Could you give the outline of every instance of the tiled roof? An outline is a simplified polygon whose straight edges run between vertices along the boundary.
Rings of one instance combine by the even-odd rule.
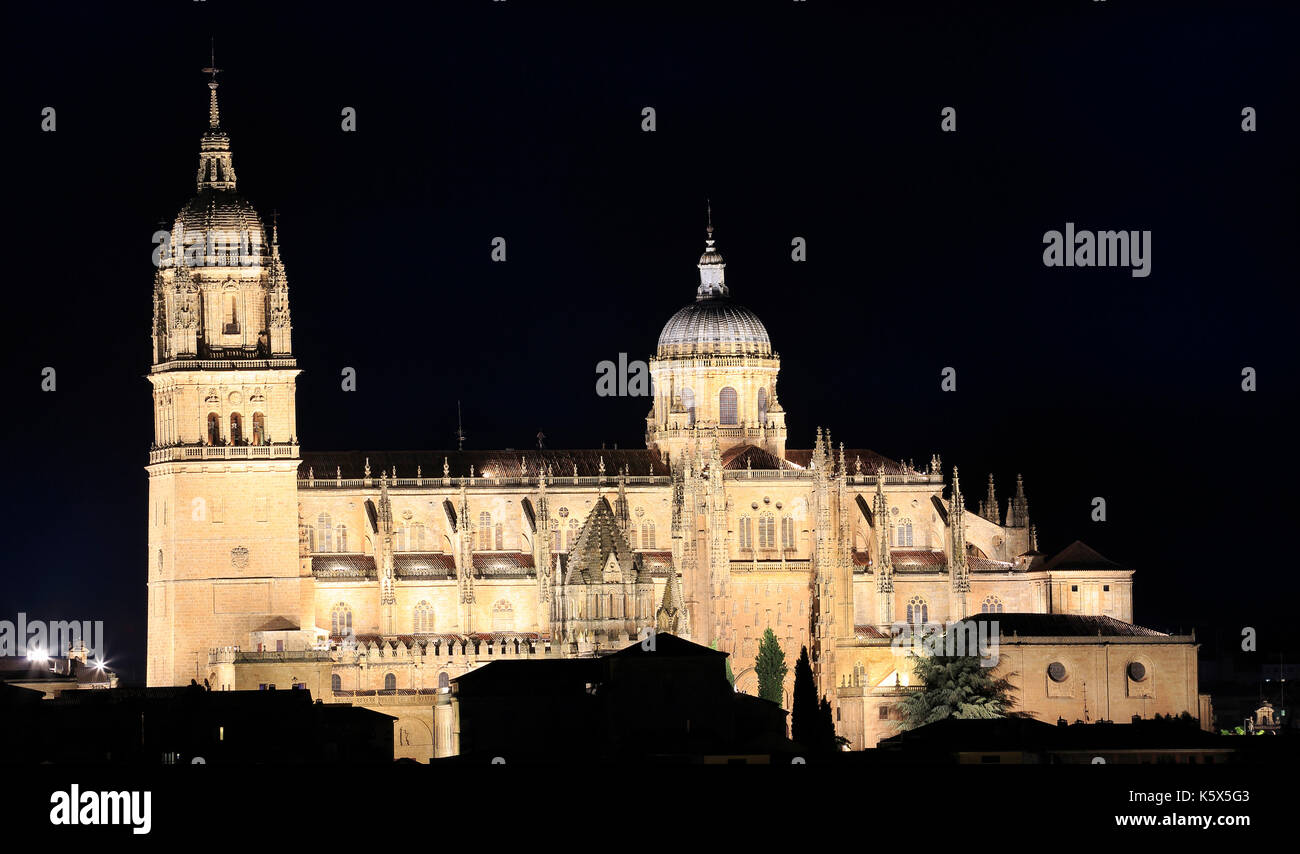
[[[872,559],[870,553],[866,551],[853,550],[852,555],[852,559],[855,567],[867,567],[872,565]]]
[[[299,630],[299,625],[282,616],[277,616],[252,630],[257,632],[278,631],[295,631]]]
[[[605,566],[610,556],[614,555],[623,575],[624,580],[649,581],[651,577],[645,572],[643,560],[633,552],[616,519],[607,499],[602,496],[596,502],[580,529],[574,546],[568,551],[569,557],[565,571],[565,584],[603,584]]]
[[[967,557],[967,563],[968,567],[971,572],[1004,572],[1013,570],[1016,566],[1012,563],[973,557]]]
[[[859,449],[845,448],[844,455],[849,474],[857,473],[856,462],[861,459],[863,475],[874,475],[878,467],[884,465],[886,475],[904,474],[907,470],[902,463],[892,460],[868,449]],[[809,449],[786,449],[786,459],[803,468],[808,468],[811,464],[813,451]],[[838,463],[839,452],[838,445],[835,449],[835,458]]]
[[[672,564],[672,551],[643,551],[637,553],[641,557],[645,571],[656,577],[665,577],[676,574]]]
[[[761,470],[794,469],[792,465],[769,452],[756,446],[747,444],[732,447],[720,454],[725,470],[743,470],[750,469]]]
[[[394,558],[394,571],[397,576],[406,578],[417,577],[443,578],[448,579],[455,577],[455,561],[453,555],[438,553],[395,553]]]
[[[876,628],[876,627],[868,625],[857,625],[854,627],[856,639],[889,639],[891,635]]]
[[[1053,614],[1007,613],[987,614],[972,614],[967,619],[975,621],[996,621],[1003,637],[1015,635],[1025,637],[1089,637],[1093,636],[1130,637],[1169,637],[1166,633],[1118,620],[1108,616],[1093,616]]]
[[[932,571],[942,569],[947,566],[947,560],[945,554],[941,551],[917,550],[891,550],[890,555],[895,571]]]
[[[480,632],[467,635],[455,633],[434,633],[414,635],[404,634],[387,637],[377,634],[358,634],[354,636],[356,642],[360,644],[385,646],[390,649],[396,649],[396,644],[400,641],[409,649],[434,643],[459,643],[473,640],[484,641],[529,640],[549,640],[549,633],[523,632]]]
[[[1128,569],[1104,557],[1081,541],[1077,540],[1047,561],[1039,569],[1046,571],[1094,571],[1101,570],[1124,571]]]
[[[366,459],[370,462],[372,477],[377,481],[383,472],[391,476],[395,465],[398,478],[415,478],[418,471],[432,485],[441,478],[444,457],[448,463],[450,477],[457,478],[469,476],[472,465],[477,478],[487,472],[496,477],[537,477],[540,465],[547,465],[553,478],[572,477],[575,463],[580,477],[592,477],[600,475],[600,463],[603,458],[606,476],[613,482],[617,479],[618,472],[626,466],[631,476],[669,475],[657,451],[645,449],[538,450],[534,448],[515,451],[493,450],[468,450],[303,452],[298,476],[306,478],[310,469],[317,480],[330,480],[339,469],[343,478],[364,478]]]
[[[515,552],[475,552],[472,557],[475,570],[514,568],[524,568],[531,569],[535,567],[534,557],[531,553]]]
[[[310,556],[313,576],[324,578],[374,578],[378,576],[374,556],[355,553],[346,554],[318,555]]]

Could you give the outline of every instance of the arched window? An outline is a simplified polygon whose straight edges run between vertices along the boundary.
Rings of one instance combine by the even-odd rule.
[[[384,675],[384,691],[395,691],[397,687],[396,675],[391,672]]]
[[[209,445],[216,445],[221,444],[220,423],[220,418],[218,414],[214,412],[208,414],[207,421],[207,441]]]
[[[910,519],[904,518],[897,523],[895,528],[896,534],[896,543],[898,547],[907,547],[909,548],[913,546],[913,526]]]
[[[337,541],[336,545],[339,552],[347,552],[347,530],[345,525],[339,524],[336,529],[336,535]]]
[[[797,543],[794,526],[794,520],[790,515],[784,515],[781,521],[781,539],[783,551],[795,551],[797,547]]]
[[[765,388],[759,388],[757,396],[758,415],[760,424],[766,424],[767,420],[767,393]]]
[[[638,526],[634,524],[630,524],[628,527],[628,536],[630,548],[634,550],[638,549]]]
[[[742,550],[751,550],[753,547],[751,521],[750,516],[741,516],[739,520],[738,530],[739,546]]]
[[[759,519],[759,547],[762,549],[774,549],[776,545],[775,540],[775,523],[774,514],[768,512],[760,514]]]
[[[342,689],[341,678],[340,674],[331,674],[331,688],[333,692],[341,692]]]
[[[552,550],[555,554],[561,552],[561,534],[558,520],[551,519],[552,539],[553,539]]]
[[[719,424],[724,425],[738,425],[738,405],[737,394],[734,388],[724,387],[719,394]]]
[[[252,441],[254,445],[261,445],[266,442],[265,423],[265,415],[260,412],[254,412],[252,421],[253,429]]]
[[[509,632],[514,631],[514,614],[512,604],[507,600],[499,600],[493,605],[492,620],[492,632]]]
[[[330,514],[323,512],[318,515],[317,526],[321,536],[320,550],[327,553],[333,551],[332,536],[332,524]]]
[[[422,600],[415,606],[413,624],[415,634],[430,634],[434,632],[434,613],[433,606],[426,600]]]
[[[223,331],[226,334],[238,334],[240,330],[238,319],[238,315],[237,294],[232,291],[227,294],[225,307]]]
[[[574,544],[578,531],[578,523],[576,519],[570,519],[566,536],[565,546],[566,550],[571,550]]]
[[[410,542],[407,544],[410,550],[421,552],[425,550],[425,527],[423,523],[415,522],[410,525]]]
[[[242,416],[236,412],[232,412],[230,416],[230,437],[231,443],[236,445],[241,444],[243,437],[242,429],[243,427]]]
[[[695,399],[693,390],[689,388],[684,388],[682,392],[682,405],[686,412],[687,418],[687,427],[694,426],[696,409],[695,406]]]
[[[445,670],[438,673],[438,690],[449,690],[449,684],[450,680],[449,675]]]
[[[492,526],[490,513],[485,511],[480,513],[479,518],[479,541],[478,550],[485,551],[491,549]]]
[[[503,529],[502,523],[498,522],[495,526],[495,549],[499,551],[504,550]]]
[[[308,525],[304,526],[308,553],[312,553],[316,551],[316,543],[315,530],[314,526]]]
[[[337,638],[344,638],[352,635],[352,612],[346,603],[340,602],[335,605],[331,613],[331,636]]]
[[[984,599],[981,608],[981,613],[1002,613],[1004,609],[1001,601],[997,596],[991,595]]]
[[[928,606],[925,600],[919,596],[914,596],[908,602],[906,608],[906,615],[907,623],[914,625],[920,625],[928,622]]]
[[[654,522],[650,520],[646,520],[642,524],[641,528],[643,549],[656,549],[656,535]]]

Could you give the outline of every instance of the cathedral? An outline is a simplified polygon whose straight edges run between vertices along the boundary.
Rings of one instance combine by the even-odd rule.
[[[1187,711],[1207,721],[1208,698],[1197,694],[1195,640],[1133,625],[1133,572],[1078,542],[1053,555],[1038,551],[1025,485],[1018,479],[1004,502],[991,476],[978,489],[977,511],[969,510],[958,471],[936,455],[919,466],[837,441],[825,430],[791,448],[778,389],[780,360],[758,315],[734,300],[710,219],[695,292],[664,326],[649,366],[652,380],[644,450],[541,450],[317,451],[299,440],[289,284],[277,234],[238,193],[230,137],[221,125],[214,72],[194,194],[161,242],[153,294],[152,367],[155,436],[149,455],[148,684],[206,684],[213,690],[303,688],[325,701],[366,705],[393,716],[396,755],[424,760],[456,753],[458,727],[451,680],[495,659],[599,656],[664,631],[730,653],[736,691],[757,694],[754,659],[765,630],[774,631],[790,665],[783,706],[790,709],[794,659],[805,645],[841,735],[862,749],[894,733],[896,703],[914,686],[898,627],[974,618],[991,628],[1023,709],[1044,720],[1118,720]]]

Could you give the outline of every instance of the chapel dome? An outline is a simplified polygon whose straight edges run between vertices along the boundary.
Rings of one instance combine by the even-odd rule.
[[[755,313],[730,299],[730,290],[726,283],[725,272],[726,264],[714,240],[710,206],[705,250],[697,263],[700,279],[695,302],[680,309],[666,323],[658,340],[657,358],[688,358],[700,355],[739,355],[772,356],[772,349],[767,330]]]
[[[266,246],[266,233],[259,215],[251,203],[234,191],[204,188],[188,201],[177,214],[174,227],[182,228],[186,233],[213,230],[222,233],[248,232],[250,242],[256,241],[259,246]]]
[[[659,338],[657,353],[658,358],[690,357],[697,355],[773,355],[767,329],[753,311],[725,297],[706,297],[684,307],[675,313],[665,325]]]

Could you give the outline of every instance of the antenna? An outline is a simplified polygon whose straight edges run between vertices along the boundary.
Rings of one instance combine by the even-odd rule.
[[[463,445],[465,437],[462,424],[461,413],[461,404],[459,399],[457,403],[458,423],[458,428],[455,435],[456,435],[458,442],[458,451],[463,451]]]

